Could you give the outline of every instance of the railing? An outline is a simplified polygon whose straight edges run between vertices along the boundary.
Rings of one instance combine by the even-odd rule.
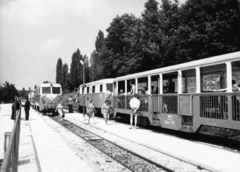
[[[240,95],[228,94],[226,95],[201,95],[200,98],[200,116],[205,118],[209,118],[226,120],[230,118],[231,120],[236,121],[240,121]]]
[[[6,153],[5,151],[3,163],[1,168],[1,172],[17,172],[18,170],[18,163],[19,145],[20,133],[21,115],[21,107],[20,110],[16,111],[16,106],[13,110],[13,111],[15,117],[15,121],[13,129],[11,133],[10,140],[8,143]]]

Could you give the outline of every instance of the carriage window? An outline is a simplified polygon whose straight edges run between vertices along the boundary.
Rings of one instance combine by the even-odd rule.
[[[100,92],[104,91],[103,90],[103,85],[100,85]]]
[[[113,92],[111,91],[113,91],[112,84],[107,84],[107,91]]]
[[[95,93],[95,86],[92,87],[92,92]]]
[[[52,94],[60,94],[60,87],[52,87]]]
[[[42,87],[42,94],[50,94],[51,92],[51,91],[50,87]]]
[[[87,87],[87,93],[89,93],[89,87]]]

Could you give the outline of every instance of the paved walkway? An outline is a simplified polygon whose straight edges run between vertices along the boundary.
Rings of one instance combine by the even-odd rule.
[[[42,115],[40,115],[34,110],[30,110],[30,120],[26,122],[24,118],[25,114],[22,108],[21,129],[19,151],[19,158],[18,171],[21,172],[75,172],[79,171],[86,172],[100,171],[96,166],[89,161],[85,160],[83,155],[75,150],[73,146],[69,145],[68,141],[66,140],[58,133],[52,127],[48,126],[42,117]],[[0,159],[3,159],[3,148],[4,132],[11,132],[13,127],[13,120],[10,120],[11,106],[6,104],[4,105],[0,105],[0,151]],[[56,123],[55,125],[60,125]]]

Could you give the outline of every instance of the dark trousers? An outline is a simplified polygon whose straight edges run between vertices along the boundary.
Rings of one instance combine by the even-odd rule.
[[[25,119],[28,120],[29,120],[29,110],[25,110]]]
[[[69,107],[69,113],[73,113],[73,110],[72,105],[68,105]]]

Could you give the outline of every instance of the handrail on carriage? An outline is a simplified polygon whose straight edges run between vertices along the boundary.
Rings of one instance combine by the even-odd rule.
[[[15,117],[14,127],[13,127],[8,145],[7,144],[7,149],[4,155],[4,159],[1,168],[1,172],[6,172],[10,171],[17,172],[18,170],[18,164],[19,146],[20,134],[21,116],[21,108],[20,106],[20,110],[16,111],[16,106],[13,110],[13,113]],[[20,113],[17,113],[18,112]]]

